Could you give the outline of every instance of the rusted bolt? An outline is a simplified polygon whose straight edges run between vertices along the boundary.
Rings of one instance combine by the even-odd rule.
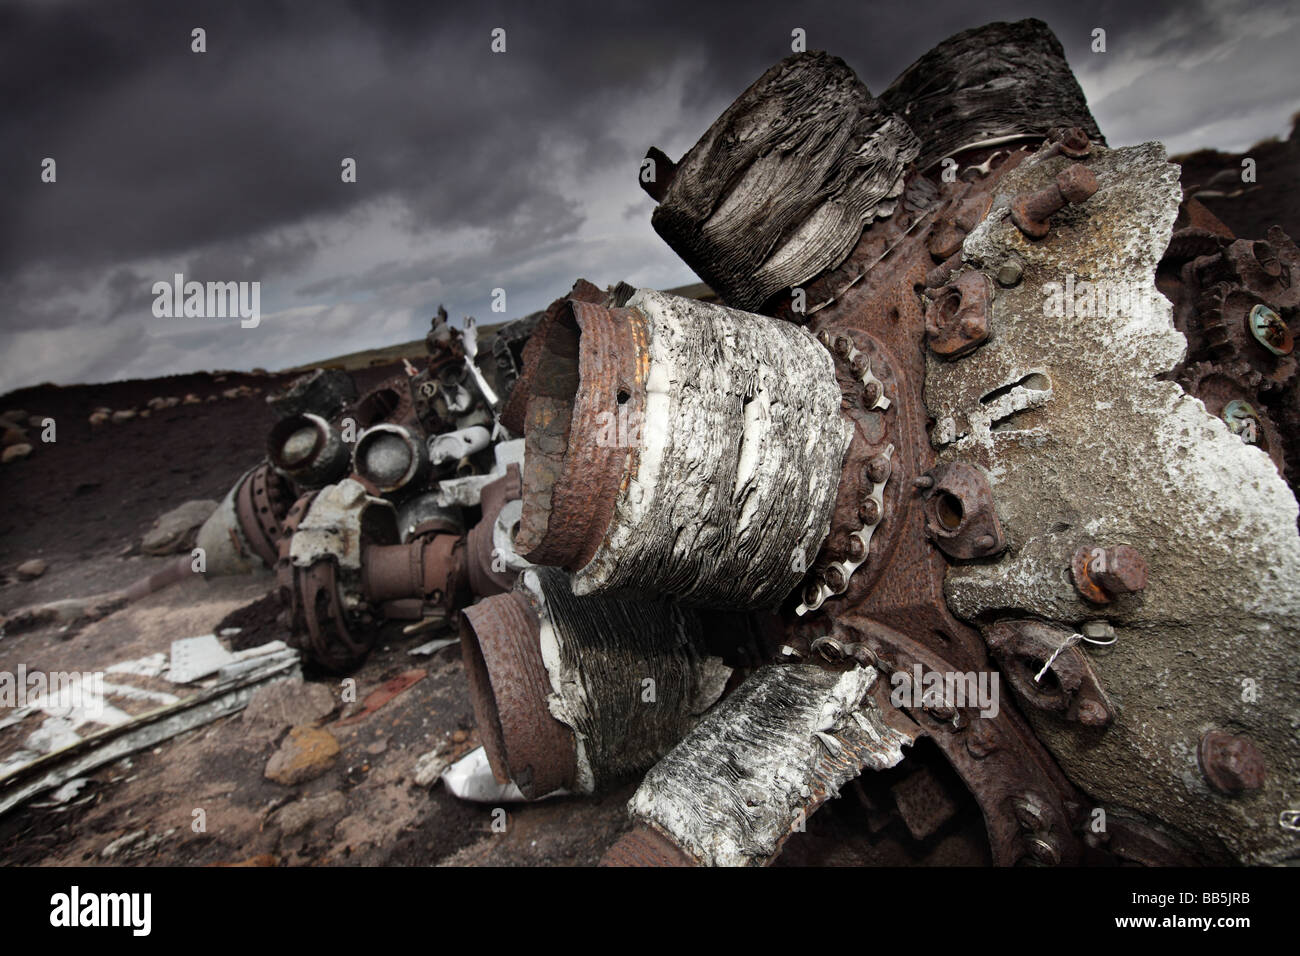
[[[1046,820],[1041,803],[1031,794],[1025,794],[1013,800],[1013,812],[1021,826],[1027,833],[1046,829]]]
[[[1102,702],[1094,700],[1084,700],[1079,704],[1077,716],[1080,723],[1089,726],[1108,726],[1114,718]]]
[[[858,512],[858,516],[864,525],[871,526],[876,524],[880,519],[880,505],[873,499],[866,499],[860,506]]]
[[[1068,204],[1084,202],[1098,190],[1097,180],[1091,170],[1081,164],[1074,164],[1059,172],[1053,183],[1041,190],[1019,194],[1011,201],[1011,214],[1013,222],[1025,235],[1034,238],[1043,238],[1050,230],[1050,216]]]
[[[926,474],[915,478],[912,483],[916,489],[923,490],[931,488],[934,483],[934,478]]]
[[[821,582],[818,580],[813,580],[806,584],[803,593],[803,601],[805,605],[811,606],[817,603],[821,589]]]
[[[858,535],[850,535],[847,547],[847,554],[850,560],[857,562],[863,560],[867,553],[867,545]]]
[[[1022,264],[1018,258],[1010,258],[1000,266],[996,277],[999,284],[1004,287],[1013,287],[1020,282],[1023,271]]]
[[[1026,839],[1026,845],[1029,855],[1035,862],[1047,866],[1056,866],[1060,861],[1060,852],[1050,837],[1032,836]]]
[[[871,368],[870,356],[864,352],[859,352],[854,355],[850,361],[850,366],[856,376],[861,377]]]
[[[833,339],[833,335],[829,330],[823,329],[817,335],[818,340],[825,346],[829,348],[831,346]]]
[[[1294,339],[1287,325],[1277,313],[1266,305],[1258,304],[1252,308],[1247,320],[1249,329],[1253,337],[1269,351],[1275,355],[1284,356],[1291,354],[1294,347]]]
[[[867,408],[872,408],[879,402],[882,392],[880,384],[874,381],[866,383],[864,389],[864,402]]]
[[[829,662],[836,662],[843,659],[845,655],[845,649],[843,644],[835,638],[828,636],[824,636],[813,640],[810,650]]]
[[[983,272],[971,271],[959,277],[954,283],[939,290],[925,312],[927,339],[930,349],[941,358],[955,359],[963,356],[977,348],[987,340],[989,332],[989,314],[993,297],[992,281]]]
[[[977,759],[983,759],[998,748],[998,736],[997,731],[992,720],[984,718],[976,718],[971,724],[966,737],[966,746],[971,755]]]
[[[1100,604],[1110,603],[1116,596],[1142,591],[1147,584],[1148,570],[1145,560],[1137,550],[1127,544],[1105,549],[1088,546],[1081,547],[1075,552],[1071,564],[1073,578],[1077,591],[1087,600]]]
[[[1091,143],[1087,132],[1081,127],[1058,127],[1050,131],[1049,138],[1058,152],[1070,158],[1079,159],[1087,156],[1091,149]]]
[[[941,263],[961,249],[964,238],[964,234],[950,218],[946,217],[934,227],[927,241],[928,250],[936,262]]]
[[[886,455],[881,454],[873,457],[867,465],[866,474],[872,483],[877,484],[887,481],[892,469],[890,458]]]
[[[847,585],[847,580],[843,568],[838,565],[830,565],[824,573],[826,585],[833,591],[841,594]]]
[[[981,551],[987,551],[993,548],[996,544],[996,539],[991,535],[983,535],[976,542],[977,549]]]
[[[1198,749],[1198,760],[1203,774],[1210,785],[1221,793],[1234,794],[1262,788],[1267,775],[1267,769],[1262,756],[1252,741],[1246,737],[1215,730],[1206,733],[1201,739]]]
[[[853,341],[847,335],[836,335],[832,342],[832,347],[836,354],[843,358],[847,359],[854,347]]]

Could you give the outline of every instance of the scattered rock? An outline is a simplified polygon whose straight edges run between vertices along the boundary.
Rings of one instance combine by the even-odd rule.
[[[6,424],[3,429],[3,437],[0,443],[5,447],[10,447],[21,444],[27,443],[28,439],[27,433],[23,428]]]
[[[45,427],[45,422],[48,416],[34,415],[27,418],[27,424],[30,428],[37,429],[41,429]]]
[[[111,414],[111,421],[115,424],[120,424],[126,422],[135,418],[137,414],[135,410],[131,409],[125,409],[116,411]]]
[[[330,792],[320,796],[299,800],[284,807],[275,814],[274,823],[280,828],[283,835],[290,836],[303,832],[318,822],[344,812],[346,808],[344,797],[339,792]]]
[[[99,426],[107,423],[110,419],[110,415],[101,411],[96,411],[89,416],[89,423],[93,426]]]
[[[0,461],[6,464],[25,458],[30,455],[33,449],[30,444],[22,443],[4,448]]]
[[[194,393],[188,393],[184,398],[182,404],[187,405],[202,404],[202,399]]]
[[[0,415],[0,421],[20,426],[29,418],[28,413],[24,410],[9,410]]]
[[[332,692],[327,685],[294,679],[274,683],[257,690],[242,713],[242,725],[247,734],[269,740],[278,737],[286,728],[310,725],[331,713],[336,705]]]
[[[28,560],[20,564],[16,568],[16,572],[20,578],[27,580],[31,580],[39,577],[44,574],[48,566],[44,560],[37,558]]]
[[[186,551],[192,547],[197,531],[218,507],[218,501],[201,499],[187,502],[157,518],[142,540],[141,549],[145,554],[164,555]]]
[[[432,751],[419,757],[414,765],[413,780],[416,785],[422,787],[431,787],[440,779],[445,771],[450,765],[451,761],[449,756],[441,754],[437,751]]]
[[[265,778],[287,786],[293,786],[316,778],[327,772],[338,758],[340,750],[338,742],[329,731],[309,726],[298,726],[292,728],[278,750],[270,759],[265,770]]]
[[[451,738],[453,742],[457,744],[465,742],[468,738],[467,732],[458,728],[457,730],[452,733]]]
[[[111,859],[124,849],[144,838],[148,831],[143,829],[128,833],[112,841],[101,850],[101,856],[106,859]]]

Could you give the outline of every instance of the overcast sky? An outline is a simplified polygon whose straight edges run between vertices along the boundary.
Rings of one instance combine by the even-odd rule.
[[[668,287],[696,281],[648,224],[653,204],[637,185],[638,164],[652,143],[677,159],[744,88],[790,50],[791,29],[806,29],[808,46],[842,56],[875,94],[932,45],[969,26],[1036,15],[1052,25],[1112,146],[1162,139],[1173,153],[1203,146],[1241,150],[1263,137],[1285,135],[1299,102],[1300,6],[1280,0],[1018,3],[912,0],[903,3],[641,2],[473,4],[315,1],[220,3],[0,0],[0,391],[47,380],[68,384],[217,368],[277,368],[420,337],[437,305],[490,322],[492,289],[506,289],[507,318],[541,308],[582,276],[597,283]],[[196,281],[260,281],[262,321],[254,330],[226,318],[154,318],[152,285],[177,273]],[[357,183],[341,182],[342,158],[356,158]],[[1095,27],[1107,30],[1107,53],[1089,51]],[[194,27],[206,29],[206,54],[190,51]],[[57,182],[40,182],[44,158],[56,159]],[[491,52],[492,29],[506,30],[506,53]]]

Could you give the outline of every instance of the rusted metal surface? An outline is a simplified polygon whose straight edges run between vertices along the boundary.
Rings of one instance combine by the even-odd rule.
[[[984,635],[1004,675],[1016,692],[1021,702],[1032,709],[1057,713],[1065,719],[1096,727],[1108,726],[1115,718],[1117,710],[1106,694],[1091,663],[1071,631],[1032,620],[997,622],[984,630]]]
[[[549,383],[576,383],[571,394],[548,394],[529,402],[527,414],[528,440],[540,454],[525,457],[523,514],[517,548],[530,562],[579,569],[592,559],[605,536],[626,474],[636,470],[640,442],[627,438],[627,431],[643,421],[646,413],[647,333],[644,317],[634,310],[611,308],[571,299],[548,331],[537,374]]]
[[[1110,604],[1117,596],[1141,592],[1147,585],[1148,568],[1145,560],[1137,549],[1127,545],[1104,548],[1087,545],[1076,550],[1071,561],[1071,575],[1081,596],[1095,604]]]
[[[683,867],[698,866],[697,862],[670,839],[651,827],[637,827],[614,843],[605,853],[600,862],[601,867]]]
[[[1247,737],[1219,731],[1209,731],[1202,737],[1198,747],[1198,760],[1206,779],[1215,789],[1227,794],[1237,794],[1247,790],[1257,790],[1263,786],[1267,777],[1267,768],[1263,757],[1253,742]]]
[[[1005,548],[1005,542],[987,478],[978,468],[962,462],[953,462],[939,466],[923,476],[929,480],[922,491],[926,516],[926,533],[941,551],[954,559],[963,560],[992,557]]]
[[[989,312],[993,294],[992,280],[981,272],[966,272],[955,282],[937,291],[926,309],[926,328],[929,347],[937,355],[946,359],[960,358],[982,345],[989,335]]]
[[[1011,200],[1010,211],[1012,222],[1028,237],[1038,239],[1045,237],[1051,229],[1051,216],[1068,205],[1083,202],[1097,191],[1098,186],[1095,174],[1085,165],[1075,164],[1061,171],[1050,185],[1039,190],[1022,193]]]
[[[478,727],[496,779],[502,783],[513,780],[526,797],[537,797],[574,786],[577,774],[576,744],[571,730],[551,715],[546,702],[552,690],[540,649],[540,620],[529,599],[518,591],[488,598],[462,611],[461,645]]]

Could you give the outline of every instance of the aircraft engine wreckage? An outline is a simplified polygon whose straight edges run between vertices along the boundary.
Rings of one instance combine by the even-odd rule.
[[[476,336],[435,321],[428,365],[359,398],[345,375],[318,371],[273,400],[283,418],[270,435],[268,459],[241,480],[201,536],[219,570],[274,567],[293,640],[320,666],[343,671],[365,654],[382,619],[409,620],[408,631],[458,625],[481,735],[495,776],[528,796],[590,791],[645,774],[629,808],[637,827],[608,852],[608,863],[766,864],[820,804],[871,773],[911,762],[923,739],[938,749],[980,808],[995,864],[1280,862],[1300,850],[1300,668],[1300,541],[1294,492],[1300,419],[1293,334],[1300,293],[1300,250],[1278,227],[1263,240],[1239,239],[1181,189],[1159,144],[1109,149],[1050,30],[1029,20],[963,32],[930,51],[877,99],[838,58],[797,53],[760,76],[677,163],[651,148],[653,227],[720,296],[723,306],[620,285],[607,293],[581,280],[567,298],[498,334],[488,376],[476,364]],[[955,811],[924,764],[893,788],[893,808],[918,839],[935,832]]]

